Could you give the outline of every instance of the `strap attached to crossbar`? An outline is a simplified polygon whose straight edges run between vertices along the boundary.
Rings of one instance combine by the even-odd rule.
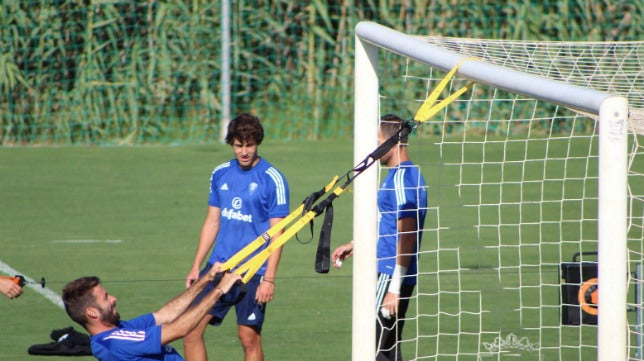
[[[438,103],[434,104],[449,82],[453,77],[458,69],[465,61],[476,60],[476,58],[464,58],[457,63],[430,93],[428,97],[423,103],[414,116],[414,121],[421,123],[427,121],[452,102],[472,87],[474,83],[473,81],[468,82],[468,83],[449,96]]]
[[[320,235],[316,255],[315,268],[318,273],[328,273],[330,266],[330,237],[333,219],[333,206],[332,202],[344,192],[356,177],[366,170],[388,152],[415,129],[418,123],[422,123],[428,120],[453,101],[472,87],[473,81],[469,83],[438,103],[434,104],[462,63],[472,58],[467,58],[460,61],[441,81],[432,91],[416,113],[412,121],[403,121],[397,133],[392,136],[380,145],[361,162],[345,174],[346,181],[341,185],[336,186],[339,177],[335,176],[324,188],[309,195],[298,208],[246,246],[222,265],[222,271],[230,270],[242,276],[242,280],[245,284],[257,272],[272,253],[277,250],[305,226],[310,223],[313,233],[313,219],[319,215],[326,212]],[[251,258],[248,257],[267,242],[270,244]],[[273,242],[269,241],[282,232]],[[325,195],[327,197],[318,202]]]

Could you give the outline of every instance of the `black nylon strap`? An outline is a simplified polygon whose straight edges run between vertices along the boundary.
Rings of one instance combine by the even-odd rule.
[[[305,199],[305,212],[311,210],[315,212],[316,216],[322,213],[326,212],[320,233],[316,255],[315,266],[316,273],[328,273],[330,269],[330,241],[333,219],[333,206],[332,202],[338,197],[338,194],[333,193],[321,202],[314,206],[315,201],[324,194],[324,190],[320,190],[321,194],[315,193]],[[360,174],[388,152],[413,130],[412,124],[408,121],[404,121],[399,131],[384,142],[351,171],[347,172],[345,183],[339,188],[346,189],[356,176]],[[312,219],[310,223],[311,229],[311,233],[313,233],[313,223]],[[353,172],[353,176],[349,175]]]
[[[413,127],[410,121],[405,121],[401,123],[401,127],[396,134],[393,135],[379,146],[371,153],[358,165],[352,170],[357,173],[352,177],[354,178],[369,167],[387,153],[392,148],[397,145],[400,141],[402,139],[411,133],[413,129]]]
[[[310,211],[313,207],[315,203],[319,198],[325,194],[325,189],[323,188],[318,191],[312,193],[304,199],[303,204],[304,205],[302,215],[303,215]],[[311,236],[309,240],[305,241],[301,241],[298,234],[295,235],[296,239],[303,244],[309,243],[313,239],[314,229],[314,224],[312,219],[309,223],[310,232]],[[316,217],[317,215],[320,213],[316,213]]]
[[[315,269],[317,273],[328,273],[330,269],[330,241],[333,219],[333,205],[330,201],[326,208],[324,220],[321,229],[316,256]]]

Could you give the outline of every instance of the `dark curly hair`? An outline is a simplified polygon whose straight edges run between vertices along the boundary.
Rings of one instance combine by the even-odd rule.
[[[226,144],[232,145],[235,139],[244,142],[252,141],[259,146],[264,138],[264,131],[262,126],[258,117],[247,113],[242,113],[233,119],[229,124],[227,134],[225,140]]]

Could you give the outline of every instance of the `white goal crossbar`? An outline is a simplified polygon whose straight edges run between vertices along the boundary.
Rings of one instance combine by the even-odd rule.
[[[599,291],[598,308],[597,360],[627,360],[627,242],[627,137],[628,103],[626,98],[522,72],[477,60],[466,60],[460,66],[455,76],[597,116],[599,124],[598,224],[598,286]],[[356,27],[355,72],[355,104],[354,108],[355,138],[354,158],[358,163],[377,146],[377,130],[379,114],[379,81],[378,77],[379,55],[381,50],[395,53],[447,72],[467,56],[430,44],[418,37],[404,34],[372,22],[361,22]],[[375,360],[375,297],[367,297],[375,294],[377,220],[377,169],[370,169],[355,180],[353,233],[355,244],[353,270],[353,304],[352,361]]]

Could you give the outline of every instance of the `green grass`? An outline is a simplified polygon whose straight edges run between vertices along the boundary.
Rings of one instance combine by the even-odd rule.
[[[209,176],[214,166],[233,157],[229,146],[216,144],[208,146],[108,148],[81,147],[0,149],[0,260],[27,276],[35,278],[46,277],[48,287],[58,294],[66,282],[82,275],[97,275],[102,278],[107,289],[118,298],[118,307],[124,319],[155,310],[181,290],[193,257],[201,224],[205,215]],[[278,275],[275,299],[269,306],[263,337],[267,359],[300,360],[306,354],[308,360],[349,359],[351,331],[351,267],[323,276],[314,272],[314,260],[317,243],[317,234],[312,242],[301,245],[295,238],[286,244]],[[352,167],[352,145],[347,142],[305,143],[263,144],[259,152],[287,174],[291,189],[291,207],[295,207],[310,193],[325,185],[333,175],[342,174]],[[26,354],[31,344],[48,343],[51,330],[73,325],[63,310],[31,289],[27,289],[21,298],[14,300],[0,298],[0,336],[0,360],[34,360],[43,358]],[[232,317],[219,328],[211,328],[206,335],[211,359],[228,360],[241,358],[242,351],[237,339]],[[351,232],[351,195],[337,199],[333,239],[334,245],[348,240]],[[67,240],[121,240],[121,243],[60,243]],[[307,229],[299,235],[303,242],[310,238]],[[174,344],[182,351],[181,342]],[[52,360],[69,358],[47,357]]]
[[[574,252],[593,245],[593,234],[580,229],[594,228],[593,223],[556,226],[542,220],[580,213],[579,203],[557,205],[555,199],[575,199],[581,186],[590,194],[597,184],[591,179],[564,187],[564,182],[555,182],[557,170],[563,171],[554,154],[565,154],[567,143],[554,141],[542,149],[531,146],[528,156],[520,143],[485,146],[486,167],[464,167],[459,188],[459,169],[449,163],[462,159],[459,149],[469,149],[466,159],[481,158],[481,148],[474,143],[464,148],[445,145],[441,149],[429,140],[414,144],[412,157],[420,163],[429,184],[430,206],[423,241],[418,298],[412,301],[409,316],[420,315],[406,324],[404,353],[407,357],[435,355],[436,359],[454,359],[447,355],[460,352],[463,359],[482,351],[497,337],[506,338],[515,335],[541,347],[540,353],[510,343],[510,354],[493,354],[485,358],[522,359],[594,358],[593,347],[595,334],[594,327],[559,327],[559,262],[568,261]],[[155,310],[181,290],[195,251],[199,230],[205,215],[209,175],[214,166],[233,157],[229,146],[217,144],[204,146],[0,148],[0,260],[31,278],[46,277],[49,288],[58,293],[65,283],[82,275],[99,275],[109,291],[118,297],[118,307],[124,319]],[[285,245],[278,275],[275,299],[269,304],[263,339],[267,360],[349,360],[351,356],[351,264],[322,276],[314,271],[317,233],[311,243],[307,228]],[[352,142],[268,142],[261,146],[261,154],[283,171],[290,182],[292,210],[309,194],[353,167]],[[17,301],[0,297],[0,317],[3,326],[0,339],[0,360],[36,360],[25,352],[31,344],[48,343],[51,330],[73,325],[62,309],[29,288]],[[228,318],[220,328],[209,328],[206,336],[210,359],[224,360],[241,359],[242,351],[236,336],[234,318]],[[335,203],[336,208],[332,247],[352,238],[352,196],[345,192]],[[589,165],[570,161],[564,171],[573,178],[583,174]],[[521,169],[507,157],[523,155],[534,160]],[[532,203],[517,209],[513,202],[518,196]],[[546,150],[553,158],[538,165],[536,160]],[[467,206],[480,197],[487,205],[477,209]],[[522,177],[533,182],[518,190],[516,181]],[[90,240],[122,242],[69,243],[60,241]],[[183,353],[180,341],[173,344]],[[489,188],[475,186],[484,181]],[[584,209],[587,218],[593,209]]]

